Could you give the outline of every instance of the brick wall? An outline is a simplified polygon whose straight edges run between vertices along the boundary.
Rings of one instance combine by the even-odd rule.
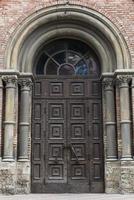
[[[119,29],[121,33],[124,37],[126,40],[129,49],[131,53],[132,61],[133,68],[134,66],[134,1],[132,0],[98,0],[100,1],[92,0],[1,0],[0,3],[0,14],[1,12],[0,19],[0,69],[5,68],[6,68],[3,63],[4,55],[7,44],[7,43],[13,32],[20,23],[28,16],[32,13],[42,8],[61,4],[68,4],[79,5],[87,7],[94,9],[103,14],[111,20]]]

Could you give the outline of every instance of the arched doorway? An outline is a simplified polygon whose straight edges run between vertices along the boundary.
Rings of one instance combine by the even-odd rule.
[[[129,88],[127,75],[131,73],[131,60],[128,48],[125,40],[116,26],[110,20],[100,13],[92,9],[71,5],[66,6],[61,5],[57,6],[41,9],[27,17],[17,28],[13,34],[7,46],[7,50],[5,56],[5,60],[6,72],[2,73],[10,76],[5,79],[13,78],[20,79],[20,91],[21,95],[20,110],[15,112],[20,115],[19,120],[19,129],[17,145],[19,146],[18,158],[16,162],[19,162],[19,169],[31,168],[31,163],[30,157],[31,153],[31,133],[30,124],[33,128],[35,121],[31,123],[30,112],[31,105],[30,96],[31,82],[35,82],[34,90],[32,95],[32,99],[37,101],[37,116],[33,111],[33,116],[37,117],[37,124],[36,128],[38,134],[40,129],[40,124],[42,125],[41,130],[44,135],[43,130],[47,132],[53,128],[49,129],[48,124],[55,123],[54,121],[49,121],[51,112],[48,112],[47,102],[48,98],[52,104],[50,106],[57,101],[57,105],[61,104],[60,108],[56,106],[56,110],[64,117],[56,120],[63,125],[64,118],[66,130],[70,129],[69,123],[73,120],[82,123],[77,119],[71,119],[70,105],[74,103],[81,106],[80,112],[82,109],[82,104],[86,114],[82,122],[86,124],[87,138],[91,131],[87,127],[91,125],[91,121],[86,122],[88,118],[92,119],[91,111],[94,109],[88,102],[94,102],[98,97],[98,101],[102,106],[102,111],[100,108],[101,125],[103,121],[103,140],[99,143],[104,144],[104,161],[105,169],[104,174],[105,188],[105,192],[111,193],[120,191],[120,184],[122,184],[121,166],[121,162],[118,158],[118,153],[120,153],[122,148],[121,144],[125,144],[123,147],[123,157],[131,158],[131,147],[130,143],[125,146],[126,138],[124,133],[122,140],[117,136],[122,129],[125,134],[127,125],[129,129],[128,137],[130,142],[130,127],[128,117],[122,118],[120,129],[118,115],[124,113],[124,104],[119,100],[124,95],[124,91],[127,85],[127,100],[129,95]],[[93,57],[93,61],[100,63],[96,66],[101,66],[101,70],[97,70],[98,78],[93,72],[91,77],[84,75],[88,70],[82,70],[82,74],[77,75],[78,70],[71,62],[66,63],[62,61],[56,68],[56,74],[49,74],[49,68],[43,66],[52,66],[56,56],[60,57],[60,52],[63,56],[65,49],[61,52],[57,51],[55,55],[51,54],[47,56],[45,63],[45,55],[41,58],[42,52],[46,50],[51,42],[57,42],[59,39],[74,40],[78,42],[78,44],[83,43],[91,50],[90,52]],[[37,133],[37,147],[38,151],[35,151],[35,174],[35,190],[31,192],[46,192],[41,186],[48,180],[49,174],[45,175],[43,169],[40,170],[39,165],[45,168],[43,164],[51,151],[46,154],[47,145],[40,148],[40,141],[45,145],[49,138],[40,139]],[[70,146],[71,140],[67,138],[63,143],[70,141],[69,146],[64,144],[67,157],[66,162],[67,163],[71,154],[75,162],[81,159],[76,160],[76,147]],[[86,179],[85,184],[85,193],[88,186],[88,192],[98,192],[100,187],[98,180],[91,188],[86,181],[92,179]],[[72,54],[77,58],[82,58],[81,54],[84,48],[80,48],[79,52],[69,48],[67,55]],[[13,143],[6,139],[10,132],[8,126],[5,122],[5,141],[12,149]],[[67,181],[68,165],[66,164],[64,171],[67,170],[64,179],[61,173],[61,186]],[[28,183],[25,188],[30,188],[31,180],[31,170],[27,171]],[[115,82],[119,78],[124,87],[117,88]],[[98,79],[101,75],[101,80],[104,84],[101,96],[101,85]],[[57,176],[61,169],[60,167],[55,170],[53,175]],[[51,162],[59,162],[58,156],[54,157]],[[86,162],[91,163],[89,153],[86,157]],[[48,117],[40,121],[40,114]],[[81,168],[75,171],[79,177],[81,172]],[[90,175],[92,171],[92,165],[88,164]],[[117,113],[115,100],[119,104]],[[65,114],[61,109],[65,104]],[[75,177],[71,184],[75,187]],[[63,75],[64,72],[69,73],[67,77]],[[14,90],[11,90],[12,94],[15,100]],[[60,132],[60,125],[55,128]],[[42,160],[39,163],[39,152]],[[83,179],[77,189],[79,189],[82,184]],[[123,110],[119,114],[120,106]],[[12,131],[14,127],[14,122],[12,122]],[[14,117],[15,109],[11,116]],[[65,135],[70,136],[67,131]],[[82,130],[82,127],[75,130]],[[52,189],[55,188],[55,181]],[[121,91],[121,97],[118,96]],[[129,99],[127,105],[129,108]],[[90,137],[89,141],[93,142]],[[41,79],[42,73],[44,77]],[[79,90],[83,91],[79,94]],[[27,107],[23,105],[27,103]],[[25,178],[25,174],[21,176]],[[73,130],[76,128],[73,125]],[[40,108],[41,113],[38,112]],[[34,150],[32,145],[32,152]],[[71,90],[73,93],[69,93]],[[42,105],[45,107],[40,107]]]
[[[34,77],[35,76],[33,102],[32,127],[32,192],[52,192],[56,193],[63,192],[104,192],[104,167],[102,123],[102,119],[101,84],[100,80],[101,68],[98,58],[94,51],[87,45],[81,41],[73,39],[66,39],[64,38],[51,42],[47,45],[41,48],[35,62]]]

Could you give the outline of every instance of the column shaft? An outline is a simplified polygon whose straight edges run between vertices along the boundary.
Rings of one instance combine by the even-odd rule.
[[[3,112],[2,114],[3,108],[3,84],[2,77],[0,77],[0,158],[2,156],[1,151],[2,153],[2,116]]]
[[[106,113],[106,117],[105,124],[106,128],[107,144],[106,146],[107,156],[108,159],[117,159],[117,143],[116,132],[116,128],[115,111],[115,102],[114,93],[113,80],[111,78],[107,78],[106,80],[105,78],[103,82],[104,86],[105,96],[106,110],[105,108]]]
[[[21,91],[20,108],[19,132],[19,154],[18,156],[19,160],[28,159],[28,142],[29,130],[29,126],[30,108],[31,94],[30,96],[31,80],[22,79],[18,82],[20,83]]]
[[[130,111],[130,99],[129,88],[129,84],[130,78],[127,76],[118,76],[117,78],[119,83],[120,93],[120,121],[121,127],[122,145],[122,159],[131,159],[132,155],[131,146],[131,128]]]
[[[9,160],[7,161],[13,160],[13,144],[15,120],[15,97],[16,85],[17,77],[15,76],[3,76],[3,80],[5,81],[6,87],[6,91],[5,108],[5,113],[4,130],[4,144],[3,159]]]

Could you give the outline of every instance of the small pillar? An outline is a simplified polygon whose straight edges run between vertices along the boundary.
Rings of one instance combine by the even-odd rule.
[[[2,152],[1,154],[2,150],[2,117],[3,115],[2,116],[3,112],[2,114],[3,107],[2,109],[3,105],[3,83],[1,75],[0,77],[0,157],[2,157]]]
[[[117,144],[116,127],[115,109],[115,105],[114,90],[113,79],[111,78],[105,78],[103,81],[104,90],[105,100],[105,111],[106,113],[105,118],[106,136],[107,140],[106,145],[107,159],[117,159]]]
[[[29,130],[30,122],[29,124],[30,113],[30,109],[31,103],[30,105],[31,100],[31,96],[30,94],[32,83],[31,79],[30,79],[24,78],[26,79],[21,79],[19,80],[20,88],[20,93],[21,91],[20,97],[20,105],[19,110],[20,108],[19,125],[19,150],[18,159],[23,161],[24,160],[28,160],[28,142]]]
[[[117,80],[119,84],[120,98],[120,124],[121,128],[122,146],[122,159],[132,159],[132,155],[131,138],[131,126],[130,109],[130,100],[129,87],[129,83],[131,79],[129,76],[125,75],[119,76],[117,76]]]
[[[4,145],[3,156],[3,160],[8,161],[12,161],[14,160],[13,151],[13,142],[14,136],[15,118],[15,94],[16,90],[17,76],[13,75],[5,76],[2,77],[2,78],[5,83],[5,96],[6,94],[5,101],[5,112],[4,129]]]

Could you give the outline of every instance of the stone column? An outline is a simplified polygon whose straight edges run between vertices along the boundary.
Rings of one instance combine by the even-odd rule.
[[[106,132],[107,143],[106,145],[107,159],[117,159],[117,144],[116,127],[115,109],[114,86],[113,85],[113,79],[111,78],[105,78],[103,81],[104,90],[105,100],[105,109],[106,113],[105,118],[106,118],[105,122]]]
[[[2,148],[1,150],[2,146],[2,117],[3,103],[3,83],[1,75],[0,78],[0,158],[2,156],[1,152]]]
[[[20,160],[24,160],[28,159],[28,142],[29,130],[30,122],[29,124],[30,112],[30,107],[31,97],[30,92],[32,84],[32,83],[31,79],[26,79],[20,79],[19,81],[21,93],[20,96],[20,103],[19,110],[20,108],[19,124],[19,152],[18,159]]]
[[[5,112],[4,129],[4,145],[3,156],[3,160],[8,161],[13,161],[13,143],[14,135],[15,117],[15,94],[16,90],[17,76],[11,75],[7,76],[3,76],[2,78],[6,85],[5,86],[5,105]]]
[[[131,129],[130,106],[130,99],[129,88],[129,84],[130,80],[131,80],[129,76],[123,76],[119,75],[121,76],[117,76],[117,80],[119,84],[120,96],[120,122],[121,128],[122,146],[122,159],[131,159],[132,157],[131,140]]]

